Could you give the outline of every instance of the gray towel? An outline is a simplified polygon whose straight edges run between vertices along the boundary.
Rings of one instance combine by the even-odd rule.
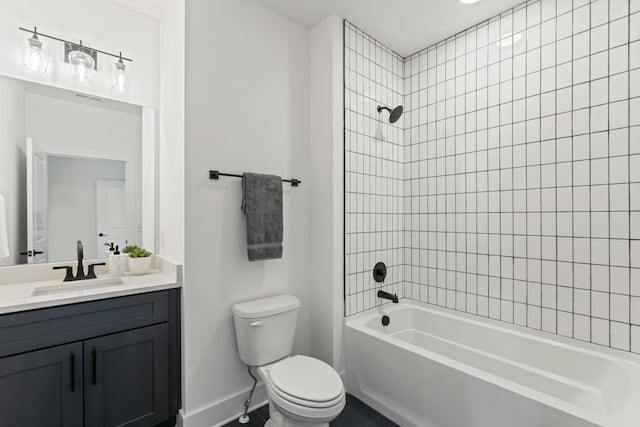
[[[243,193],[242,210],[246,216],[247,229],[248,261],[253,261],[278,258],[282,258],[283,226],[283,213],[282,180],[278,176],[249,173],[244,173],[242,181]]]

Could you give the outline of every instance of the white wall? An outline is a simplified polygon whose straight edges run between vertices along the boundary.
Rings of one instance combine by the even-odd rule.
[[[25,262],[26,258],[19,255],[20,251],[26,251],[26,200],[20,202],[20,195],[26,191],[25,133],[25,96],[23,82],[0,76],[0,138],[0,192],[6,199],[7,228],[9,243],[10,257],[0,259],[0,266],[11,265]]]
[[[287,292],[301,296],[302,300],[294,352],[309,354],[310,348],[309,256],[310,252],[308,145],[309,79],[308,34],[305,29],[250,0],[193,0],[186,4],[186,236],[184,299],[185,385],[183,416],[185,426],[210,426],[240,412],[251,381],[237,354],[231,309],[233,303],[268,295]],[[302,184],[299,188],[284,187],[284,254],[282,259],[251,263],[247,261],[245,219],[240,210],[241,188],[239,179],[224,178],[219,181],[208,181],[209,168],[238,173],[246,171],[264,172],[302,179]]]
[[[313,189],[310,193],[310,231],[311,267],[310,274],[311,324],[311,351],[313,355],[333,365],[340,373],[343,369],[342,338],[344,312],[343,285],[343,130],[343,93],[342,88],[343,60],[342,56],[343,36],[342,20],[333,14],[310,30],[309,42],[310,56],[310,118],[309,187]]]
[[[140,244],[141,235],[138,231],[138,225],[142,222],[141,189],[141,137],[142,129],[140,108],[107,101],[100,102],[75,98],[72,94],[42,87],[36,88],[32,85],[26,95],[26,134],[47,153],[66,156],[126,161],[126,197],[127,211],[133,213],[127,216],[126,235],[130,241]]]
[[[111,0],[62,0],[50,1],[28,0],[0,0],[0,53],[0,74],[100,96],[151,106],[158,106],[159,24],[157,20],[134,11]],[[50,71],[45,75],[25,71],[22,66],[21,48],[29,34],[18,30],[19,26],[30,28],[36,25],[41,32],[78,42],[81,38],[86,45],[115,53],[122,51],[124,55],[133,59],[131,66],[133,77],[130,93],[123,94],[111,89],[111,66],[117,59],[102,55],[98,57],[98,70],[89,84],[78,83],[71,78],[68,64],[63,62],[64,48],[62,43],[43,39],[51,52]]]
[[[49,156],[47,165],[48,171],[47,211],[48,237],[48,262],[72,260],[76,259],[76,241],[80,239],[83,243],[85,259],[97,259],[97,193],[96,180],[125,180],[125,164],[121,161],[86,159],[67,157]]]
[[[182,263],[184,259],[185,231],[184,215],[185,207],[184,199],[185,183],[185,130],[184,126],[185,116],[185,12],[185,0],[174,0],[166,3],[161,22],[161,50],[163,54],[160,58],[160,93],[158,159],[158,186],[159,192],[157,213],[159,236],[158,246],[162,255],[178,263]]]

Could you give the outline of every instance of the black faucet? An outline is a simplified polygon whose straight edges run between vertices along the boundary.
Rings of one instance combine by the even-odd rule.
[[[97,266],[103,266],[107,264],[103,262],[90,264],[89,267],[88,272],[85,276],[83,264],[83,247],[82,243],[79,239],[77,242],[77,272],[74,278],[72,269],[73,270],[72,266],[56,266],[52,268],[55,270],[59,270],[64,269],[66,273],[64,280],[64,282],[80,280],[92,279],[96,279],[95,268]]]
[[[81,280],[85,279],[85,275],[83,265],[83,247],[82,243],[79,239],[77,242],[77,263],[78,261],[77,269],[77,273],[75,277],[75,280]]]
[[[386,292],[382,290],[379,290],[377,294],[378,297],[392,301],[393,303],[397,303],[399,302],[397,294],[393,294]]]

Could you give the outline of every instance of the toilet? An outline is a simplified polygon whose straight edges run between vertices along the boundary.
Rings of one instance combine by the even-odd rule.
[[[292,295],[279,295],[240,303],[233,306],[234,319],[238,350],[241,359],[245,364],[256,368],[257,373],[264,383],[268,397],[270,418],[264,427],[328,427],[330,422],[338,416],[344,408],[346,400],[345,391],[341,378],[331,366],[320,360],[300,355],[291,356],[300,300]]]

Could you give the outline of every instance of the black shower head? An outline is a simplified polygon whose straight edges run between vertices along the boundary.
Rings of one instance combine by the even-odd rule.
[[[392,111],[389,107],[379,106],[376,108],[379,113],[383,111],[381,110],[385,110],[389,111],[389,122],[393,124],[394,123],[399,120],[403,112],[403,107],[402,105],[395,107]]]

